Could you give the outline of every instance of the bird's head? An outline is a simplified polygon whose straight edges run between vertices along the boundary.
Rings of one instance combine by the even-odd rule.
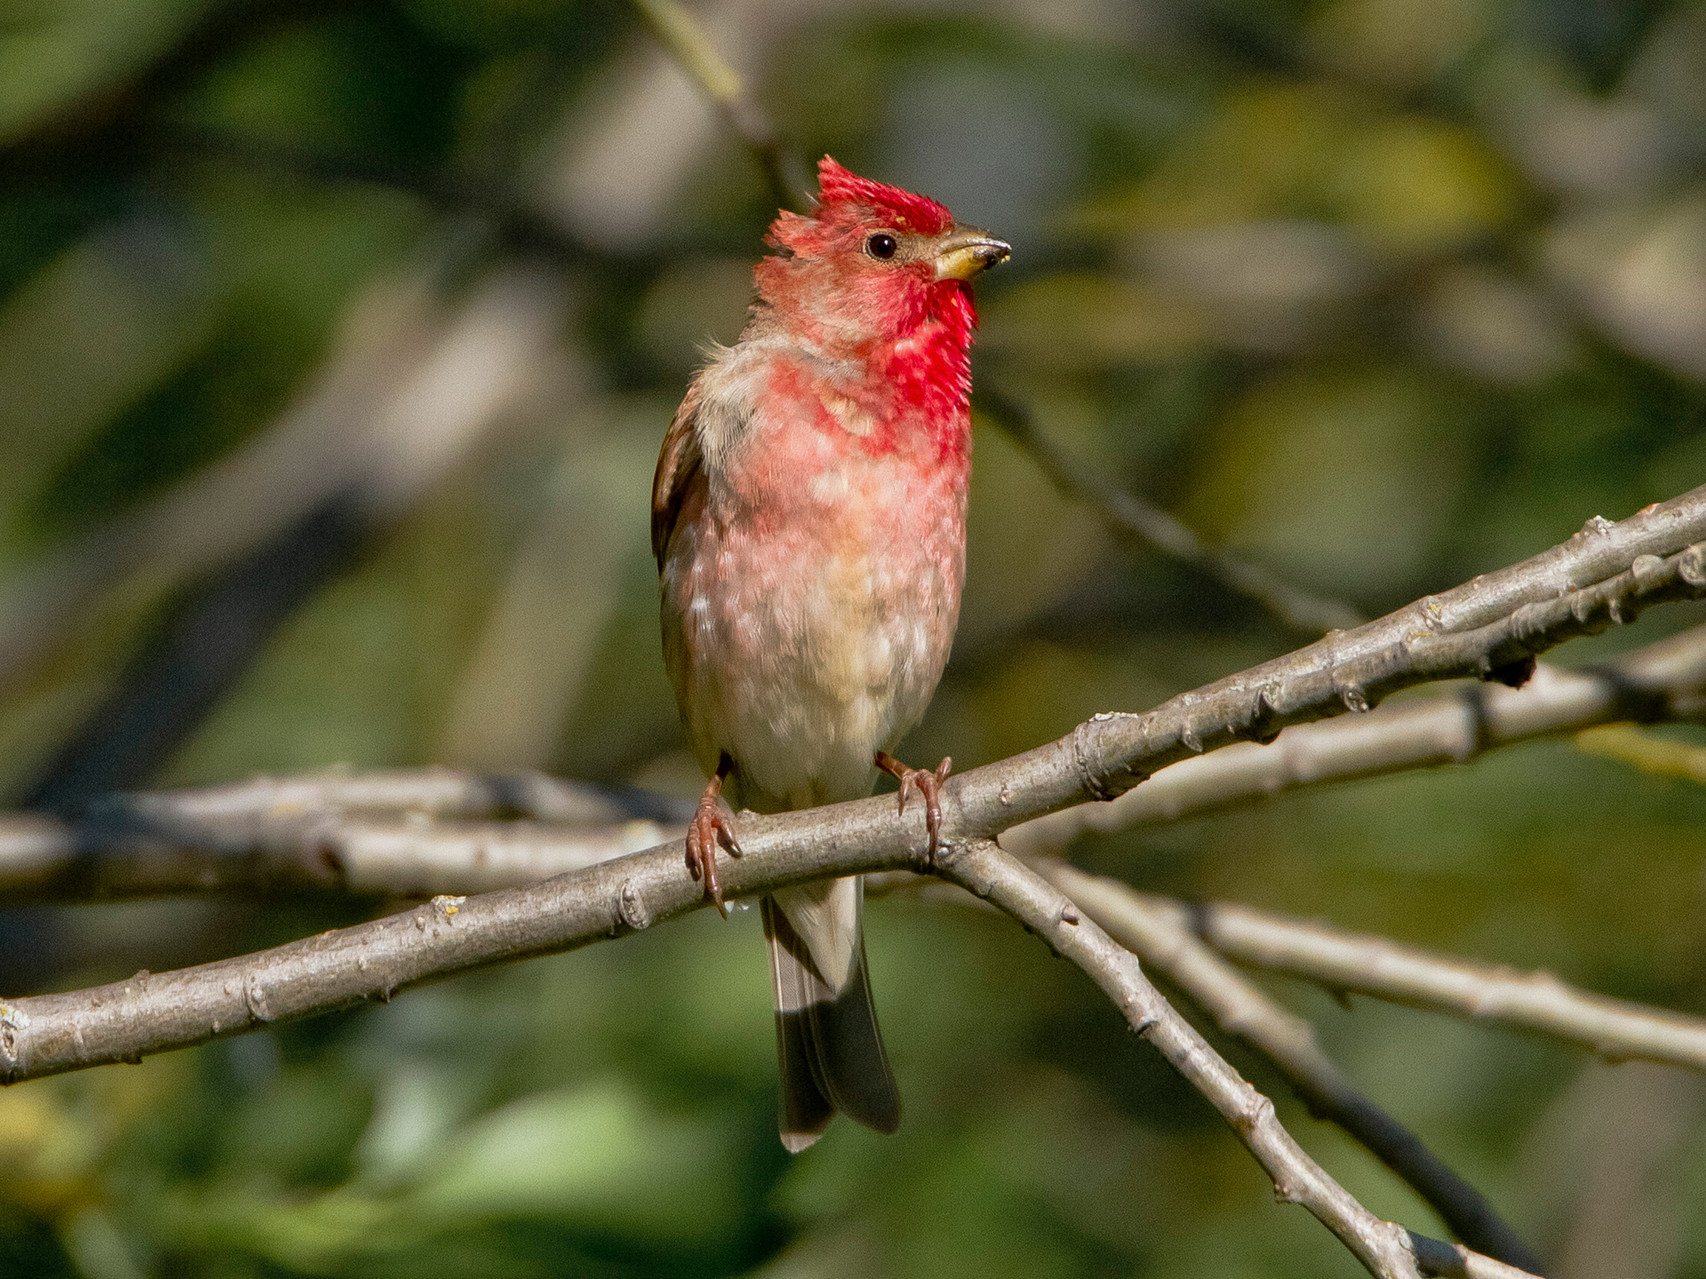
[[[929,320],[941,321],[968,342],[976,319],[970,300],[970,279],[1009,256],[1010,246],[976,227],[959,226],[945,207],[932,199],[854,175],[826,155],[817,166],[821,192],[810,215],[781,212],[766,239],[779,253],[763,260],[754,274],[760,296],[801,337],[826,349],[902,339]]]

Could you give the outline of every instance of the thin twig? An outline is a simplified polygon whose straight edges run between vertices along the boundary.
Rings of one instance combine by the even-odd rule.
[[[1170,912],[1176,924],[1193,928],[1213,948],[1239,964],[1293,976],[1339,992],[1351,992],[1449,1014],[1541,1032],[1589,1048],[1610,1061],[1648,1060],[1706,1072],[1706,1019],[1588,993],[1570,986],[1545,971],[1526,972],[1448,957],[1372,935],[1358,934],[1228,903],[1189,906],[1159,898],[1145,898],[1152,908]]]
[[[704,96],[719,110],[731,131],[754,157],[780,208],[797,209],[801,204],[799,192],[789,183],[783,149],[767,114],[750,94],[742,76],[732,68],[700,25],[678,0],[632,0],[653,33]]]
[[[1167,823],[1265,800],[1295,790],[1421,768],[1468,763],[1487,750],[1625,720],[1653,723],[1698,720],[1706,711],[1706,625],[1623,655],[1604,665],[1573,670],[1542,664],[1522,689],[1477,683],[1404,705],[1388,705],[1365,715],[1291,727],[1270,744],[1243,743],[1172,765],[1108,805],[1084,804],[1016,827],[1002,836],[1003,847],[1028,854],[1062,850],[1078,836]]]
[[[1178,518],[1126,491],[1103,474],[1082,465],[1038,430],[1029,409],[982,380],[977,391],[976,409],[1015,441],[1062,492],[1095,508],[1116,529],[1170,556],[1195,567],[1269,611],[1287,627],[1312,635],[1356,626],[1365,619],[1355,608],[1341,601],[1301,590],[1266,568],[1209,546]]]
[[[1390,1167],[1436,1211],[1450,1230],[1473,1249],[1529,1271],[1540,1273],[1541,1262],[1477,1190],[1449,1168],[1411,1132],[1359,1090],[1321,1048],[1311,1024],[1274,1001],[1193,933],[1179,912],[1162,908],[1118,881],[1094,876],[1054,859],[1036,859],[1029,864],[1142,961],[1149,970],[1163,975],[1212,1016],[1219,1027],[1256,1051],[1279,1071],[1314,1116],[1338,1125]]]

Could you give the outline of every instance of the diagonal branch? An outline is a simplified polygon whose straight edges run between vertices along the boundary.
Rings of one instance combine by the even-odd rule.
[[[749,93],[743,77],[731,67],[695,19],[678,0],[633,0],[634,7],[680,68],[723,116],[726,124],[755,159],[780,208],[799,208],[800,196],[790,184],[784,169],[786,162],[779,138],[766,112]]]
[[[1430,677],[1474,674],[1534,606],[1552,609],[1552,626],[1525,639],[1530,648],[1609,621],[1611,602],[1700,593],[1700,552],[1616,570],[1706,531],[1706,488],[1615,526],[1599,523],[1546,554],[1169,702],[1144,715],[1098,716],[1056,743],[950,781],[947,814],[968,836],[1001,833],[1008,850],[1031,853],[1062,847],[1077,833],[1176,820],[1297,787],[1465,760],[1488,748],[1621,719],[1659,720],[1697,718],[1706,707],[1706,627],[1654,644],[1600,667],[1570,672],[1545,667],[1520,691],[1491,687],[1332,722],[1305,724],[1384,690]],[[499,779],[434,771],[252,783],[166,796],[117,797],[77,823],[30,815],[0,816],[0,893],[50,901],[242,887],[424,893],[502,888],[581,866],[648,837],[645,826],[597,830],[613,822],[654,821],[672,829],[683,815],[665,806],[625,806],[540,778]],[[1195,758],[1190,747],[1277,733],[1284,705],[1291,728],[1270,745],[1240,744]],[[455,818],[535,817],[551,825],[420,823],[421,815]],[[1157,775],[1110,804],[1083,804],[1150,771]],[[1598,573],[1611,575],[1591,588],[1560,594],[1561,585]],[[1360,671],[1385,672],[1376,686],[1358,680]]]
[[[1476,683],[1423,701],[1383,707],[1367,715],[1295,726],[1269,744],[1242,743],[1164,768],[1144,784],[1106,805],[1079,805],[1006,831],[1001,842],[1011,851],[1031,853],[1062,849],[1081,834],[1163,824],[1253,803],[1293,790],[1417,769],[1469,762],[1487,750],[1622,721],[1653,723],[1698,720],[1706,711],[1706,629],[1705,625],[1623,655],[1603,665],[1571,670],[1542,665],[1521,689]]]
[[[1146,714],[1102,716],[1080,727],[1069,739],[1081,789],[1093,798],[1112,799],[1166,764],[1232,741],[1273,738],[1283,727],[1326,717],[1343,708],[1362,712],[1392,692],[1431,680],[1470,676],[1520,682],[1532,671],[1533,657],[1559,642],[1630,620],[1652,602],[1706,596],[1706,544],[1697,544],[1700,524],[1706,517],[1706,487],[1671,502],[1649,507],[1619,525],[1595,519],[1567,542],[1518,566],[1475,579],[1470,583],[1177,698]],[[962,780],[961,803],[971,788]]]
[[[54,902],[212,891],[351,891],[405,896],[488,891],[533,882],[676,836],[690,806],[641,791],[614,792],[534,774],[484,775],[434,768],[257,780],[199,790],[108,797],[78,821],[34,814],[0,814],[0,898]],[[1474,683],[1422,702],[1293,727],[1268,746],[1245,742],[1171,765],[1113,803],[1078,805],[1002,832],[1002,847],[1027,856],[1063,848],[1079,834],[1170,822],[1312,786],[1470,760],[1487,750],[1619,720],[1689,721],[1706,713],[1706,627],[1699,627],[1596,666],[1572,671],[1544,665],[1520,691]]]
[[[1113,880],[1092,875],[1053,859],[1036,859],[1030,866],[1069,898],[1152,971],[1162,974],[1212,1016],[1221,1030],[1241,1040],[1274,1066],[1315,1116],[1338,1125],[1390,1167],[1438,1213],[1452,1233],[1475,1250],[1537,1273],[1542,1263],[1475,1188],[1458,1176],[1411,1132],[1359,1090],[1321,1048],[1311,1023],[1279,1005],[1194,934],[1182,914]]]
[[[1121,1010],[1128,1022],[1218,1111],[1272,1179],[1277,1200],[1302,1205],[1339,1238],[1373,1276],[1464,1274],[1496,1279],[1529,1273],[1464,1249],[1422,1237],[1374,1216],[1327,1174],[1280,1124],[1271,1101],[1243,1079],[1161,995],[1144,975],[1137,957],[1113,940],[1094,920],[1078,913],[1072,901],[1049,882],[985,839],[944,851],[935,873],[1005,911],[1062,956],[1080,966]]]
[[[1097,716],[1057,742],[959,776],[944,789],[942,836],[962,848],[1083,797],[1110,798],[1163,765],[1214,744],[1275,733],[1287,724],[1325,717],[1426,679],[1505,670],[1554,643],[1631,618],[1651,602],[1706,594],[1706,494],[1706,487],[1615,524],[1599,520],[1549,552],[1136,715]],[[0,1007],[0,1074],[13,1081],[118,1061],[246,1031],[279,1018],[305,1016],[390,996],[398,989],[478,966],[573,948],[690,911],[704,904],[677,842],[538,884],[469,898],[440,897],[417,909],[252,955],[90,990],[24,998]],[[920,819],[902,816],[886,797],[741,820],[745,857],[730,862],[723,877],[729,896],[751,895],[818,878],[890,869],[933,869],[917,853]],[[1183,1029],[1156,1031],[1170,1060],[1197,1070],[1201,1051]],[[1267,1131],[1259,1110],[1239,1110],[1241,1131]],[[1227,1105],[1245,1105],[1222,1079]]]
[[[1182,521],[1121,488],[1102,474],[1080,464],[1038,430],[1028,408],[984,383],[977,391],[977,409],[1019,445],[1062,493],[1092,505],[1117,530],[1213,577],[1233,591],[1259,604],[1286,626],[1309,635],[1357,626],[1364,617],[1345,602],[1301,590],[1266,568],[1208,545]]]
[[[411,911],[238,959],[160,975],[143,974],[98,990],[23,999],[0,1006],[0,1066],[13,1081],[86,1065],[134,1059],[160,1045],[136,1043],[130,1033],[142,1018],[187,1043],[330,1007],[388,998],[399,988],[471,966],[601,941],[704,906],[702,894],[681,870],[679,843],[599,865],[537,886],[467,898],[441,897]],[[910,854],[872,854],[829,831],[821,842],[790,846],[748,837],[749,855],[727,867],[727,892],[748,895],[823,875],[906,868],[932,871],[998,905],[1092,975],[1132,1023],[1212,1102],[1273,1177],[1281,1200],[1303,1204],[1338,1236],[1373,1274],[1392,1279],[1428,1274],[1517,1275],[1523,1273],[1381,1222],[1366,1211],[1311,1160],[1279,1124],[1270,1102],[1245,1082],[1173,1011],[1143,976],[1136,959],[1075,913],[1065,898],[986,839],[947,847],[934,864]]]

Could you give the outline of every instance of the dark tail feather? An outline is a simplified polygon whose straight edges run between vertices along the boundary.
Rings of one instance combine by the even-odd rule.
[[[832,1002],[810,1005],[810,1022],[827,1094],[836,1108],[863,1125],[883,1133],[894,1133],[900,1123],[900,1099],[877,1022],[868,981],[862,939],[856,963],[840,996]]]
[[[869,986],[862,939],[843,990],[833,993],[818,971],[809,951],[773,897],[762,901],[766,935],[770,945],[775,997],[779,1064],[782,1085],[780,1123],[783,1144],[795,1153],[814,1143],[837,1110],[878,1132],[893,1133],[900,1122],[900,1100],[876,1019]]]

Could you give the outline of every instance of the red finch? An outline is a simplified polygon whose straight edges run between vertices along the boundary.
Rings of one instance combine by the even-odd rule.
[[[969,350],[976,322],[968,281],[1010,254],[1008,244],[960,225],[934,200],[855,176],[826,156],[819,165],[820,196],[810,216],[781,211],[766,240],[777,252],[755,267],[756,299],[738,343],[717,350],[695,376],[663,442],[653,488],[652,544],[659,564],[664,653],[693,752],[710,779],[687,839],[687,866],[722,912],[715,852],[740,853],[721,795],[749,810],[772,812],[864,797],[883,768],[920,798],[932,846],[941,820],[936,794],[950,761],[931,771],[908,769],[887,753],[921,717],[939,681],[956,627],[964,570],[964,531],[971,444]],[[812,1145],[837,1110],[883,1133],[899,1125],[899,1099],[870,1000],[862,937],[862,880],[854,877],[790,888],[761,903],[773,974],[782,1091],[780,1137],[790,1152]]]

